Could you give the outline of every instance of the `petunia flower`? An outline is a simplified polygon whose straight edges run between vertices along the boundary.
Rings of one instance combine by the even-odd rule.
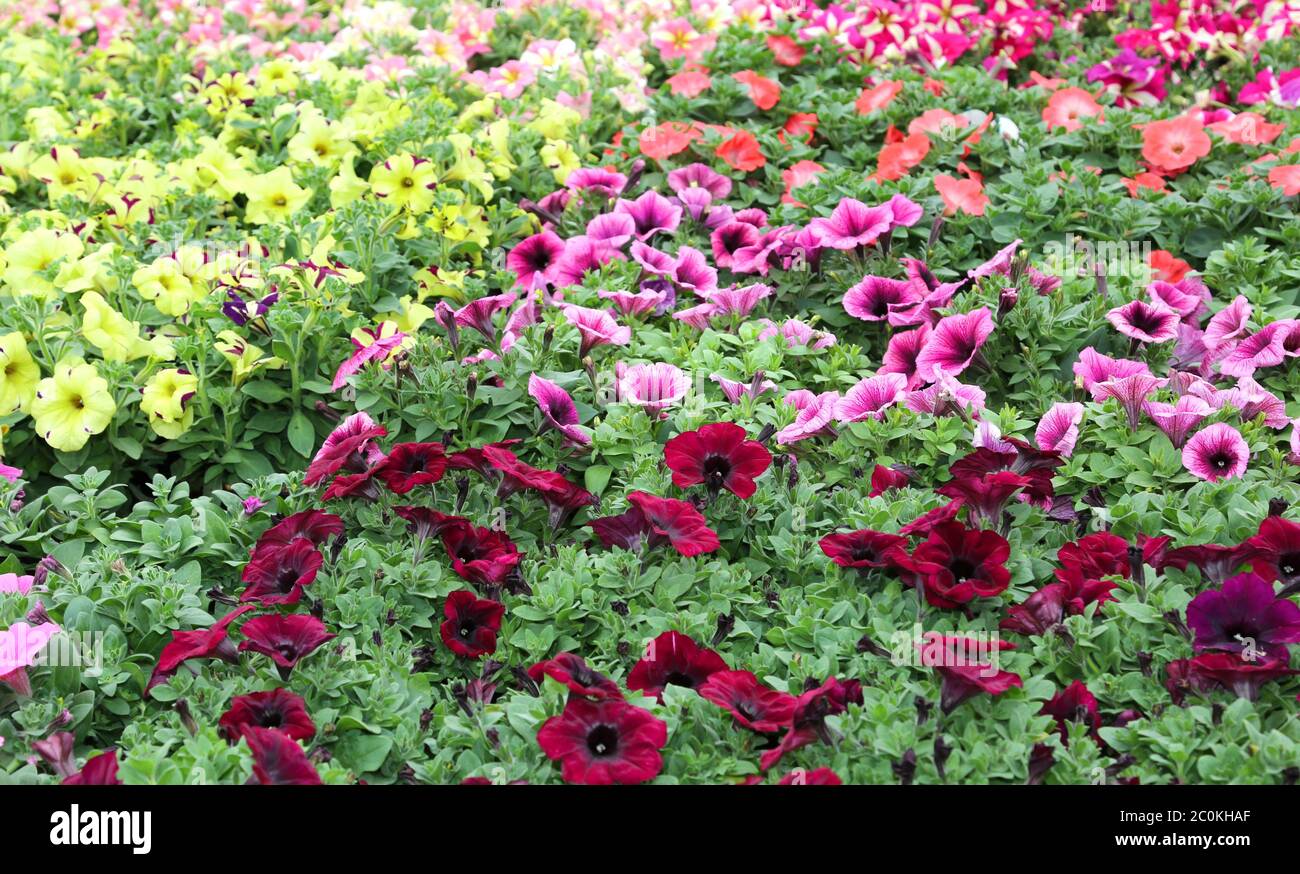
[[[753,481],[771,465],[771,454],[759,442],[748,439],[744,429],[730,421],[702,425],[698,430],[681,433],[667,441],[664,448],[665,463],[673,473],[673,484],[682,489],[704,483],[712,501],[723,488],[742,499],[750,498],[757,489]]]
[[[1173,404],[1155,401],[1146,401],[1144,407],[1145,412],[1169,439],[1174,448],[1182,449],[1191,431],[1212,412],[1210,405],[1200,398],[1189,394],[1184,394]]]
[[[676,230],[680,223],[683,209],[656,191],[648,190],[635,200],[619,199],[615,205],[614,212],[627,215],[632,218],[634,225],[634,233],[637,240],[646,242],[659,232],[670,234]]]
[[[594,699],[623,699],[623,694],[617,683],[589,667],[581,657],[571,653],[561,652],[549,659],[536,663],[527,669],[528,676],[536,683],[540,683],[543,677],[549,677],[567,686],[572,693]]]
[[[717,289],[717,271],[711,266],[703,253],[689,246],[681,246],[678,251],[671,278],[675,286],[680,290],[693,292],[697,295],[706,299]]]
[[[1020,675],[996,667],[994,652],[1015,649],[1015,645],[1008,642],[945,636],[936,632],[927,632],[924,640],[917,645],[921,664],[935,669],[941,676],[940,709],[947,715],[965,701],[981,693],[997,696],[1012,688],[1024,686]]]
[[[534,373],[530,375],[528,393],[537,403],[546,426],[557,430],[571,443],[581,446],[590,443],[590,436],[578,425],[579,415],[576,405],[570,395],[557,384],[541,377]]]
[[[686,635],[671,630],[663,633],[647,644],[644,654],[633,667],[627,678],[627,685],[630,690],[639,690],[652,697],[661,700],[663,688],[668,684],[695,689],[715,672],[728,670],[728,666],[716,652],[700,645]]]
[[[1194,646],[1197,652],[1224,651],[1253,658],[1256,653],[1286,661],[1288,656],[1288,644],[1300,643],[1300,608],[1287,598],[1275,595],[1272,584],[1253,573],[1245,573],[1227,579],[1220,588],[1201,591],[1187,606],[1187,625],[1195,633]]]
[[[564,253],[565,249],[564,241],[551,231],[545,231],[522,240],[511,249],[506,258],[506,267],[516,274],[518,285],[529,291],[544,287],[552,283],[556,264]]]
[[[399,331],[388,336],[379,338],[357,349],[354,354],[340,364],[332,381],[331,388],[336,391],[344,387],[349,377],[357,373],[370,361],[383,361],[395,355],[406,340],[407,335]]]
[[[906,395],[906,378],[900,373],[882,373],[862,380],[846,392],[836,405],[835,419],[843,423],[861,422],[869,418],[883,420],[887,408],[903,401]]]
[[[322,782],[320,776],[297,741],[280,731],[256,726],[248,726],[242,736],[252,753],[254,761],[253,780],[262,785],[317,785]]]
[[[632,217],[626,213],[606,213],[595,217],[588,224],[586,228],[586,236],[591,239],[601,241],[616,248],[620,248],[632,240],[636,232],[636,226]]]
[[[631,337],[631,327],[620,325],[606,310],[567,305],[562,310],[566,320],[577,328],[581,336],[579,358],[585,358],[593,348],[602,345],[627,345]]]
[[[216,658],[233,663],[237,661],[237,651],[233,643],[228,638],[229,627],[234,620],[254,609],[253,605],[245,605],[232,611],[208,628],[189,631],[172,631],[171,641],[164,646],[147,686],[146,691],[168,680],[185,661],[198,658]]]
[[[307,711],[305,702],[302,697],[287,689],[278,688],[267,691],[257,692],[233,697],[227,710],[220,718],[218,723],[222,736],[233,743],[246,735],[251,728],[260,728],[277,731],[292,739],[306,741],[315,736],[316,728]]]
[[[80,771],[63,779],[62,785],[121,785],[122,782],[118,775],[119,766],[115,749],[111,749],[87,759]]]
[[[1101,719],[1096,698],[1082,681],[1075,680],[1067,687],[1057,693],[1043,705],[1039,715],[1051,716],[1056,722],[1062,744],[1068,746],[1069,732],[1069,724],[1083,724],[1087,726],[1089,735],[1100,742],[1098,731],[1101,726]]]
[[[983,216],[991,201],[984,192],[984,187],[981,181],[975,178],[957,178],[947,174],[936,174],[933,181],[934,186],[944,203],[944,215],[949,216],[961,213],[973,216]]]
[[[1300,588],[1300,524],[1271,514],[1262,521],[1257,534],[1248,539],[1247,543],[1255,549],[1254,571],[1268,582],[1279,581],[1283,584],[1282,596],[1286,596]]]
[[[14,594],[25,595],[30,592],[35,578],[30,575],[23,575],[12,573],[2,573],[0,577],[0,594]]]
[[[807,402],[800,405],[794,422],[777,432],[775,438],[777,443],[786,445],[834,432],[832,425],[841,399],[839,392],[829,391],[811,397]]]
[[[1188,169],[1198,160],[1210,154],[1212,142],[1200,122],[1189,114],[1172,119],[1151,122],[1142,129],[1143,143],[1142,156],[1152,168],[1161,173],[1172,174]]]
[[[250,651],[266,655],[275,663],[282,679],[286,681],[290,673],[299,661],[336,636],[328,631],[320,620],[308,614],[271,614],[258,616],[246,621],[240,630],[246,639],[239,645],[239,652]]]
[[[515,545],[505,533],[464,523],[450,524],[441,528],[440,535],[455,572],[465,580],[480,585],[501,586],[518,565],[522,557]]]
[[[643,783],[660,774],[663,764],[659,751],[667,742],[667,725],[648,711],[617,699],[591,701],[581,695],[570,695],[562,714],[548,719],[537,733],[538,744],[549,759],[562,762],[562,776],[566,783],[599,785]]]
[[[1218,365],[1222,373],[1236,377],[1251,377],[1257,369],[1281,364],[1288,355],[1287,343],[1300,326],[1300,322],[1288,319],[1272,322],[1256,333],[1239,339]]]
[[[1040,449],[1059,451],[1063,457],[1070,457],[1076,444],[1079,434],[1079,426],[1083,419],[1084,409],[1083,404],[1066,402],[1057,402],[1042,416],[1035,433],[1035,441]]]
[[[1148,373],[1137,373],[1129,376],[1110,378],[1103,382],[1095,383],[1092,388],[1094,399],[1100,402],[1110,398],[1115,398],[1125,412],[1130,429],[1135,432],[1139,426],[1142,412],[1145,408],[1151,393],[1157,388],[1166,384],[1167,380],[1152,376]]]
[[[632,365],[627,368],[617,382],[618,397],[625,402],[640,406],[651,419],[660,416],[665,409],[681,401],[690,390],[690,379],[682,370],[672,364],[662,363]]]
[[[383,453],[372,443],[376,438],[387,434],[386,428],[375,423],[367,413],[359,412],[350,416],[329,434],[308,467],[304,481],[305,485],[314,486],[341,470],[363,472],[383,458]]]
[[[933,329],[916,359],[917,374],[925,381],[934,381],[944,374],[954,378],[974,362],[980,350],[994,330],[993,316],[986,306],[970,312],[944,317]]]
[[[323,557],[315,545],[306,539],[299,538],[287,545],[264,547],[255,553],[244,569],[240,580],[247,585],[240,601],[251,601],[264,605],[295,604],[300,601],[305,587],[313,583],[323,562]]]
[[[41,651],[45,649],[51,639],[62,630],[59,626],[51,622],[33,625],[21,621],[13,623],[7,630],[0,631],[0,683],[7,685],[18,695],[30,697],[32,690],[26,669],[34,666]]]
[[[847,290],[842,299],[842,306],[848,314],[864,321],[875,322],[889,320],[891,324],[896,324],[893,317],[899,314],[914,311],[923,300],[923,295],[910,280],[901,280],[869,275]]]
[[[819,542],[820,549],[839,567],[863,569],[898,569],[909,566],[907,552],[908,539],[904,536],[867,529],[825,535]]]
[[[738,73],[732,74],[734,79],[747,87],[750,98],[757,108],[764,111],[772,109],[779,101],[781,93],[780,85],[776,81],[760,75],[752,70],[744,70]]]
[[[928,603],[942,609],[956,609],[977,598],[995,597],[1008,587],[1010,578],[1006,563],[1009,553],[1009,543],[995,531],[967,528],[956,520],[935,525],[926,540],[913,551],[911,562],[918,583]]]
[[[1107,318],[1118,331],[1136,341],[1155,343],[1162,343],[1172,339],[1177,335],[1178,314],[1162,304],[1153,304],[1139,299],[1124,305],[1113,308],[1107,313]]]
[[[1213,482],[1228,478],[1240,477],[1245,473],[1250,459],[1249,447],[1238,431],[1230,425],[1221,422],[1210,425],[1191,438],[1183,448],[1182,456],[1184,467],[1195,476]]]
[[[904,402],[905,406],[914,412],[940,416],[950,416],[960,412],[976,415],[983,409],[986,393],[977,386],[962,384],[947,373],[941,373],[940,378],[927,388],[908,392]]]
[[[440,624],[440,635],[445,645],[456,655],[471,658],[480,658],[496,651],[497,636],[505,610],[505,605],[497,601],[479,599],[472,591],[462,590],[450,594],[444,605],[445,620]]]
[[[798,700],[795,696],[766,687],[751,672],[721,669],[711,672],[695,689],[702,698],[730,712],[735,722],[746,729],[762,734],[774,734],[790,725]]]
[[[953,480],[935,489],[936,493],[962,502],[970,511],[969,520],[979,526],[989,528],[1001,527],[1003,511],[1008,501],[1020,491],[1030,486],[1032,482],[1030,478],[1009,470],[998,470],[975,476],[955,476]]]
[[[1265,683],[1300,674],[1300,670],[1290,669],[1285,660],[1277,658],[1259,658],[1250,662],[1237,653],[1209,652],[1200,654],[1186,663],[1184,670],[1193,688],[1223,688],[1248,701],[1256,700],[1261,686]],[[1173,680],[1175,664],[1171,663],[1168,668]]]
[[[372,469],[372,475],[382,480],[393,494],[405,495],[418,486],[434,484],[442,480],[447,466],[445,448],[440,442],[423,443],[402,443],[393,445],[387,456]]]
[[[477,331],[491,344],[496,343],[496,330],[493,320],[494,314],[510,307],[518,297],[514,292],[490,295],[471,301],[455,311],[455,319],[458,326],[472,328]]]
[[[852,198],[843,198],[827,218],[815,218],[809,224],[809,229],[821,245],[842,250],[851,250],[874,243],[883,234],[893,228],[894,216],[892,209],[887,205],[868,207],[862,202]]]
[[[878,374],[896,373],[902,375],[906,380],[906,388],[911,392],[924,381],[918,370],[917,361],[922,350],[927,345],[931,330],[930,326],[923,323],[916,329],[897,333],[890,337]]]
[[[645,287],[644,283],[636,292],[599,290],[597,294],[602,299],[609,300],[618,312],[626,316],[641,317],[654,310],[664,301],[663,291]]]
[[[344,528],[342,520],[334,514],[317,510],[306,510],[290,515],[265,531],[258,539],[257,548],[261,548],[276,545],[285,546],[300,538],[305,539],[317,545],[323,544],[328,540],[343,534]]]
[[[777,387],[775,383],[765,378],[760,370],[748,383],[729,379],[716,373],[710,375],[710,378],[718,384],[728,402],[732,404],[739,404],[742,398],[749,397],[756,398],[769,391],[775,391]]]
[[[679,195],[690,188],[698,188],[708,191],[713,198],[723,201],[732,191],[732,183],[729,178],[712,170],[708,165],[697,162],[667,173],[667,182],[670,188]]]
[[[1081,88],[1072,87],[1056,90],[1052,95],[1042,112],[1042,120],[1050,131],[1062,126],[1067,132],[1077,131],[1083,127],[1081,119],[1097,117],[1104,120],[1104,114],[1102,108],[1091,93]]]

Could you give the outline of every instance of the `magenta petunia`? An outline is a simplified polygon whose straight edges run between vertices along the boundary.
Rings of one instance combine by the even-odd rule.
[[[1098,385],[1108,381],[1138,375],[1151,375],[1149,368],[1145,362],[1123,359],[1115,359],[1097,352],[1093,347],[1086,347],[1081,351],[1073,369],[1077,384],[1092,394],[1094,400],[1100,402],[1110,395],[1099,392]]]
[[[832,422],[835,418],[841,397],[838,392],[830,391],[814,395],[805,402],[796,405],[798,409],[794,422],[777,432],[775,436],[777,443],[790,444],[833,432]],[[790,402],[791,398],[787,395],[786,402]]]
[[[586,225],[586,236],[591,239],[601,241],[616,248],[621,248],[633,239],[637,229],[635,222],[629,214],[616,212],[603,214],[595,217]]]
[[[1227,375],[1238,377],[1251,377],[1257,369],[1278,365],[1287,358],[1286,342],[1298,323],[1294,320],[1284,320],[1271,323],[1252,335],[1242,338],[1219,363],[1220,371]]]
[[[1187,607],[1187,625],[1195,634],[1194,646],[1197,651],[1226,651],[1249,658],[1255,654],[1286,659],[1288,655],[1288,644],[1300,643],[1300,607],[1288,599],[1275,594],[1273,584],[1252,573],[1245,573],[1227,579],[1220,588],[1203,591],[1195,597]]]
[[[869,418],[880,420],[884,419],[886,409],[903,401],[906,394],[906,378],[900,373],[883,373],[862,380],[846,392],[838,402],[836,409],[836,420],[845,423],[859,422]]]
[[[1249,320],[1253,311],[1252,305],[1244,295],[1237,295],[1229,305],[1214,315],[1207,324],[1203,340],[1208,349],[1214,351],[1225,347],[1229,348],[1247,334]]]
[[[618,699],[592,701],[580,695],[570,695],[562,714],[548,719],[537,733],[537,741],[543,752],[551,760],[560,762],[565,783],[599,785],[644,783],[658,775],[664,766],[659,751],[667,742],[667,725],[647,710]]]
[[[1182,449],[1191,431],[1212,412],[1210,405],[1200,398],[1186,393],[1173,404],[1155,401],[1147,401],[1144,408],[1146,413],[1162,432],[1168,437],[1174,448]]]
[[[667,173],[668,186],[678,195],[693,188],[703,189],[716,199],[725,199],[732,191],[732,183],[730,179],[712,170],[708,165],[697,162]]]
[[[1249,447],[1239,432],[1228,423],[1215,423],[1196,433],[1184,446],[1182,455],[1184,467],[1199,478],[1213,482],[1228,478],[1240,477],[1245,473],[1250,459]]]
[[[1069,402],[1057,402],[1042,416],[1035,433],[1035,442],[1040,449],[1058,451],[1065,457],[1069,457],[1072,453],[1079,435],[1079,427],[1084,415],[1084,408],[1082,404]]]
[[[514,246],[506,256],[506,267],[516,274],[518,285],[529,291],[545,287],[553,281],[555,267],[565,250],[565,242],[552,231],[545,231],[526,238]]]
[[[328,435],[307,469],[304,484],[310,486],[317,485],[333,474],[341,470],[357,473],[363,472],[383,458],[383,454],[374,443],[375,439],[388,433],[386,428],[375,423],[367,413],[359,412],[350,416]]]
[[[1112,309],[1107,314],[1107,319],[1120,333],[1137,341],[1152,343],[1162,343],[1176,338],[1180,315],[1162,304],[1153,304],[1139,299]]]
[[[458,326],[472,328],[477,331],[490,343],[496,343],[496,328],[493,322],[493,316],[498,312],[511,306],[517,298],[517,294],[511,293],[484,296],[468,303],[455,311],[455,319]]]
[[[1158,378],[1146,373],[1138,373],[1130,376],[1115,377],[1094,385],[1094,398],[1100,402],[1110,398],[1116,399],[1126,415],[1130,430],[1137,431],[1140,423],[1142,413],[1152,393],[1168,381],[1164,379]]]
[[[936,381],[941,373],[950,376],[957,376],[970,366],[994,329],[992,315],[988,308],[982,307],[968,313],[948,316],[940,320],[933,330],[917,358],[917,372],[923,380]]]
[[[890,338],[879,369],[878,374],[895,373],[903,375],[906,380],[906,387],[910,391],[918,387],[923,381],[917,366],[917,361],[922,350],[928,342],[931,329],[929,325],[924,323],[915,329],[897,333]]]
[[[891,324],[898,324],[893,318],[896,313],[909,312],[918,307],[924,297],[910,280],[901,280],[871,275],[867,276],[846,291],[842,299],[842,305],[848,314],[861,320],[875,322],[889,320]]]
[[[871,244],[894,226],[894,211],[889,204],[869,208],[862,202],[852,198],[843,198],[828,218],[815,218],[809,224],[809,229],[821,245],[839,250],[850,250]]]
[[[709,295],[717,289],[717,271],[709,264],[706,255],[693,247],[683,245],[678,251],[671,279],[680,291],[690,291],[703,298],[708,299]]]
[[[557,384],[541,377],[534,373],[529,376],[528,393],[536,401],[546,426],[557,430],[568,440],[577,445],[585,445],[590,443],[590,436],[578,425],[579,415],[576,405],[571,396]]]
[[[635,200],[620,199],[615,205],[614,212],[630,216],[635,224],[634,233],[637,239],[643,242],[647,241],[657,233],[671,233],[677,229],[682,217],[682,208],[671,200],[655,191],[649,189]]]

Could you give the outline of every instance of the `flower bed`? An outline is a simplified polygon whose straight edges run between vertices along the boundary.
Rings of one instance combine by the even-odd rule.
[[[1300,357],[1300,46],[1285,4],[848,3],[823,9],[776,2],[211,4],[186,2],[0,7],[0,499],[0,782],[871,783],[1295,782],[1300,755],[1290,644],[1300,642],[1300,541],[1295,357]]]

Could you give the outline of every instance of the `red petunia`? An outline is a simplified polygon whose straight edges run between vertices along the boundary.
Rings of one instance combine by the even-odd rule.
[[[248,733],[249,729],[256,727],[278,731],[295,740],[309,740],[316,734],[316,728],[307,711],[304,700],[298,695],[287,689],[279,688],[268,691],[257,692],[233,698],[227,711],[219,720],[221,734],[233,743]]]
[[[110,749],[88,759],[79,772],[67,777],[62,781],[62,785],[121,785],[122,782],[118,776],[119,764],[117,760],[116,750]]]
[[[701,646],[689,637],[676,631],[667,631],[650,641],[643,656],[628,674],[627,683],[628,689],[641,690],[652,697],[660,698],[664,687],[669,684],[695,689],[715,672],[728,670],[728,666],[718,654],[709,648]]]
[[[788,144],[787,137],[806,143],[810,143],[815,135],[819,121],[817,113],[794,113],[787,120],[778,136],[778,140],[783,144]]]
[[[336,636],[328,631],[322,622],[311,615],[303,614],[282,615],[275,614],[254,617],[246,622],[241,629],[246,639],[239,645],[239,651],[253,651],[268,656],[276,664],[282,679],[286,680],[299,661]]]
[[[667,724],[644,709],[616,699],[592,701],[580,696],[570,696],[562,714],[548,719],[537,733],[538,744],[549,759],[562,762],[562,776],[566,783],[595,785],[636,784],[651,780],[661,772],[663,763],[659,751],[667,742]]]
[[[863,568],[894,568],[907,563],[906,549],[908,542],[907,537],[866,529],[846,533],[825,535],[819,542],[820,548],[836,564],[842,567]]]
[[[638,142],[641,153],[647,157],[661,161],[685,150],[694,141],[700,137],[700,132],[694,126],[680,122],[666,122],[644,130],[640,135]]]
[[[319,545],[343,533],[344,527],[341,518],[331,513],[315,510],[307,510],[290,515],[264,532],[258,540],[258,549],[274,545],[285,546],[297,539],[302,538]]]
[[[283,547],[262,548],[256,551],[242,573],[241,580],[247,585],[240,601],[251,601],[266,605],[299,603],[305,587],[313,583],[323,562],[323,556],[311,541],[300,538]]]
[[[959,521],[948,521],[935,526],[926,541],[918,546],[912,556],[912,565],[928,603],[939,608],[956,609],[979,597],[995,597],[1009,586],[1010,574],[1005,565],[1010,551],[1008,542],[997,532],[967,528]]]
[[[628,499],[641,513],[655,534],[662,536],[681,554],[688,557],[714,551],[719,548],[720,542],[715,532],[709,528],[705,519],[690,503],[670,498],[662,498],[637,491],[629,494]]]
[[[469,658],[480,658],[495,652],[498,633],[506,607],[501,602],[479,599],[472,591],[462,590],[450,594],[444,605],[445,621],[440,624],[440,634],[445,645],[455,654]]]
[[[424,443],[403,443],[394,445],[385,459],[376,466],[372,474],[381,479],[394,494],[405,494],[420,485],[437,483],[442,479],[448,464],[444,447],[440,442]]]
[[[260,785],[317,785],[321,783],[320,776],[299,744],[284,733],[271,729],[253,726],[247,729],[243,737],[252,752],[254,760],[253,776]]]
[[[750,440],[742,427],[730,422],[720,422],[702,426],[698,430],[681,433],[668,441],[664,448],[665,463],[673,473],[673,483],[681,489],[705,483],[711,499],[723,488],[742,499],[749,499],[756,491],[754,480],[767,470],[772,461],[771,454],[758,441]]]
[[[232,663],[238,660],[235,646],[228,638],[229,625],[238,617],[254,609],[252,605],[246,605],[229,613],[208,628],[189,631],[173,631],[171,641],[164,647],[148,684],[146,691],[170,678],[185,661],[198,658],[218,658]]]
[[[500,586],[517,566],[521,557],[514,543],[503,533],[464,522],[444,527],[441,532],[443,543],[452,562],[453,570],[464,579],[474,584]]]
[[[535,664],[528,669],[528,675],[535,682],[540,683],[543,677],[547,676],[567,686],[573,693],[595,699],[622,699],[623,695],[618,685],[612,680],[588,666],[582,658],[572,653],[562,652],[551,658]]]
[[[729,711],[737,723],[750,730],[761,733],[775,733],[789,726],[797,703],[795,696],[764,686],[753,673],[746,671],[719,670],[710,674],[697,688],[698,694],[703,698]]]

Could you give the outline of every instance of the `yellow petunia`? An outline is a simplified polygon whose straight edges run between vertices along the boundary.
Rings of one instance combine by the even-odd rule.
[[[570,174],[582,165],[581,159],[568,143],[558,140],[548,140],[540,151],[540,156],[544,165],[550,169],[556,181],[560,184],[564,184]]]
[[[141,338],[139,326],[119,313],[97,292],[89,291],[81,296],[81,302],[85,310],[81,325],[81,335],[99,349],[105,361],[128,361],[143,357],[170,358],[175,354],[169,341],[162,337],[147,341]]]
[[[136,270],[132,276],[133,283],[143,298],[153,301],[159,310],[167,315],[178,317],[188,313],[193,304],[203,299],[209,293],[206,284],[187,276],[180,261],[170,256],[164,256],[157,259],[151,264]]]
[[[15,411],[28,411],[35,396],[36,386],[40,379],[40,369],[28,350],[23,335],[17,331],[0,336],[0,414],[6,415]]]
[[[32,295],[48,301],[55,297],[59,290],[47,274],[51,267],[72,262],[81,257],[84,251],[84,244],[75,234],[63,233],[51,229],[41,228],[23,233],[5,249],[5,266],[2,278],[13,295]]]
[[[55,369],[54,375],[41,380],[36,386],[36,396],[30,405],[37,432],[51,447],[64,452],[74,452],[82,448],[91,436],[102,432],[108,427],[116,411],[116,405],[107,382],[99,374],[95,367],[79,358],[71,358],[60,362]]]
[[[407,153],[391,156],[387,161],[375,165],[371,172],[369,181],[373,192],[387,203],[398,208],[404,208],[413,213],[424,213],[433,206],[437,173],[432,163]]]
[[[250,343],[234,331],[227,330],[219,333],[214,346],[232,367],[232,384],[238,386],[258,369],[279,369],[285,366],[284,360],[277,357],[269,357],[258,347]]]
[[[170,368],[158,372],[143,386],[140,403],[141,409],[147,416],[151,429],[164,439],[175,439],[191,427],[194,419],[194,408],[189,402],[198,389],[198,381],[196,376],[182,369]]]
[[[313,192],[310,188],[304,189],[296,184],[288,167],[280,167],[272,171],[247,180],[244,190],[248,198],[245,217],[251,224],[264,224],[286,221],[310,200]]]
[[[353,167],[357,152],[353,151],[342,157],[340,162],[339,173],[329,182],[330,194],[330,204],[332,208],[336,209],[360,199],[369,189],[369,183],[357,176]]]
[[[287,147],[290,158],[300,163],[315,166],[334,166],[352,147],[350,140],[343,136],[339,125],[332,124],[318,111],[303,114],[300,120],[297,133],[289,140]]]

